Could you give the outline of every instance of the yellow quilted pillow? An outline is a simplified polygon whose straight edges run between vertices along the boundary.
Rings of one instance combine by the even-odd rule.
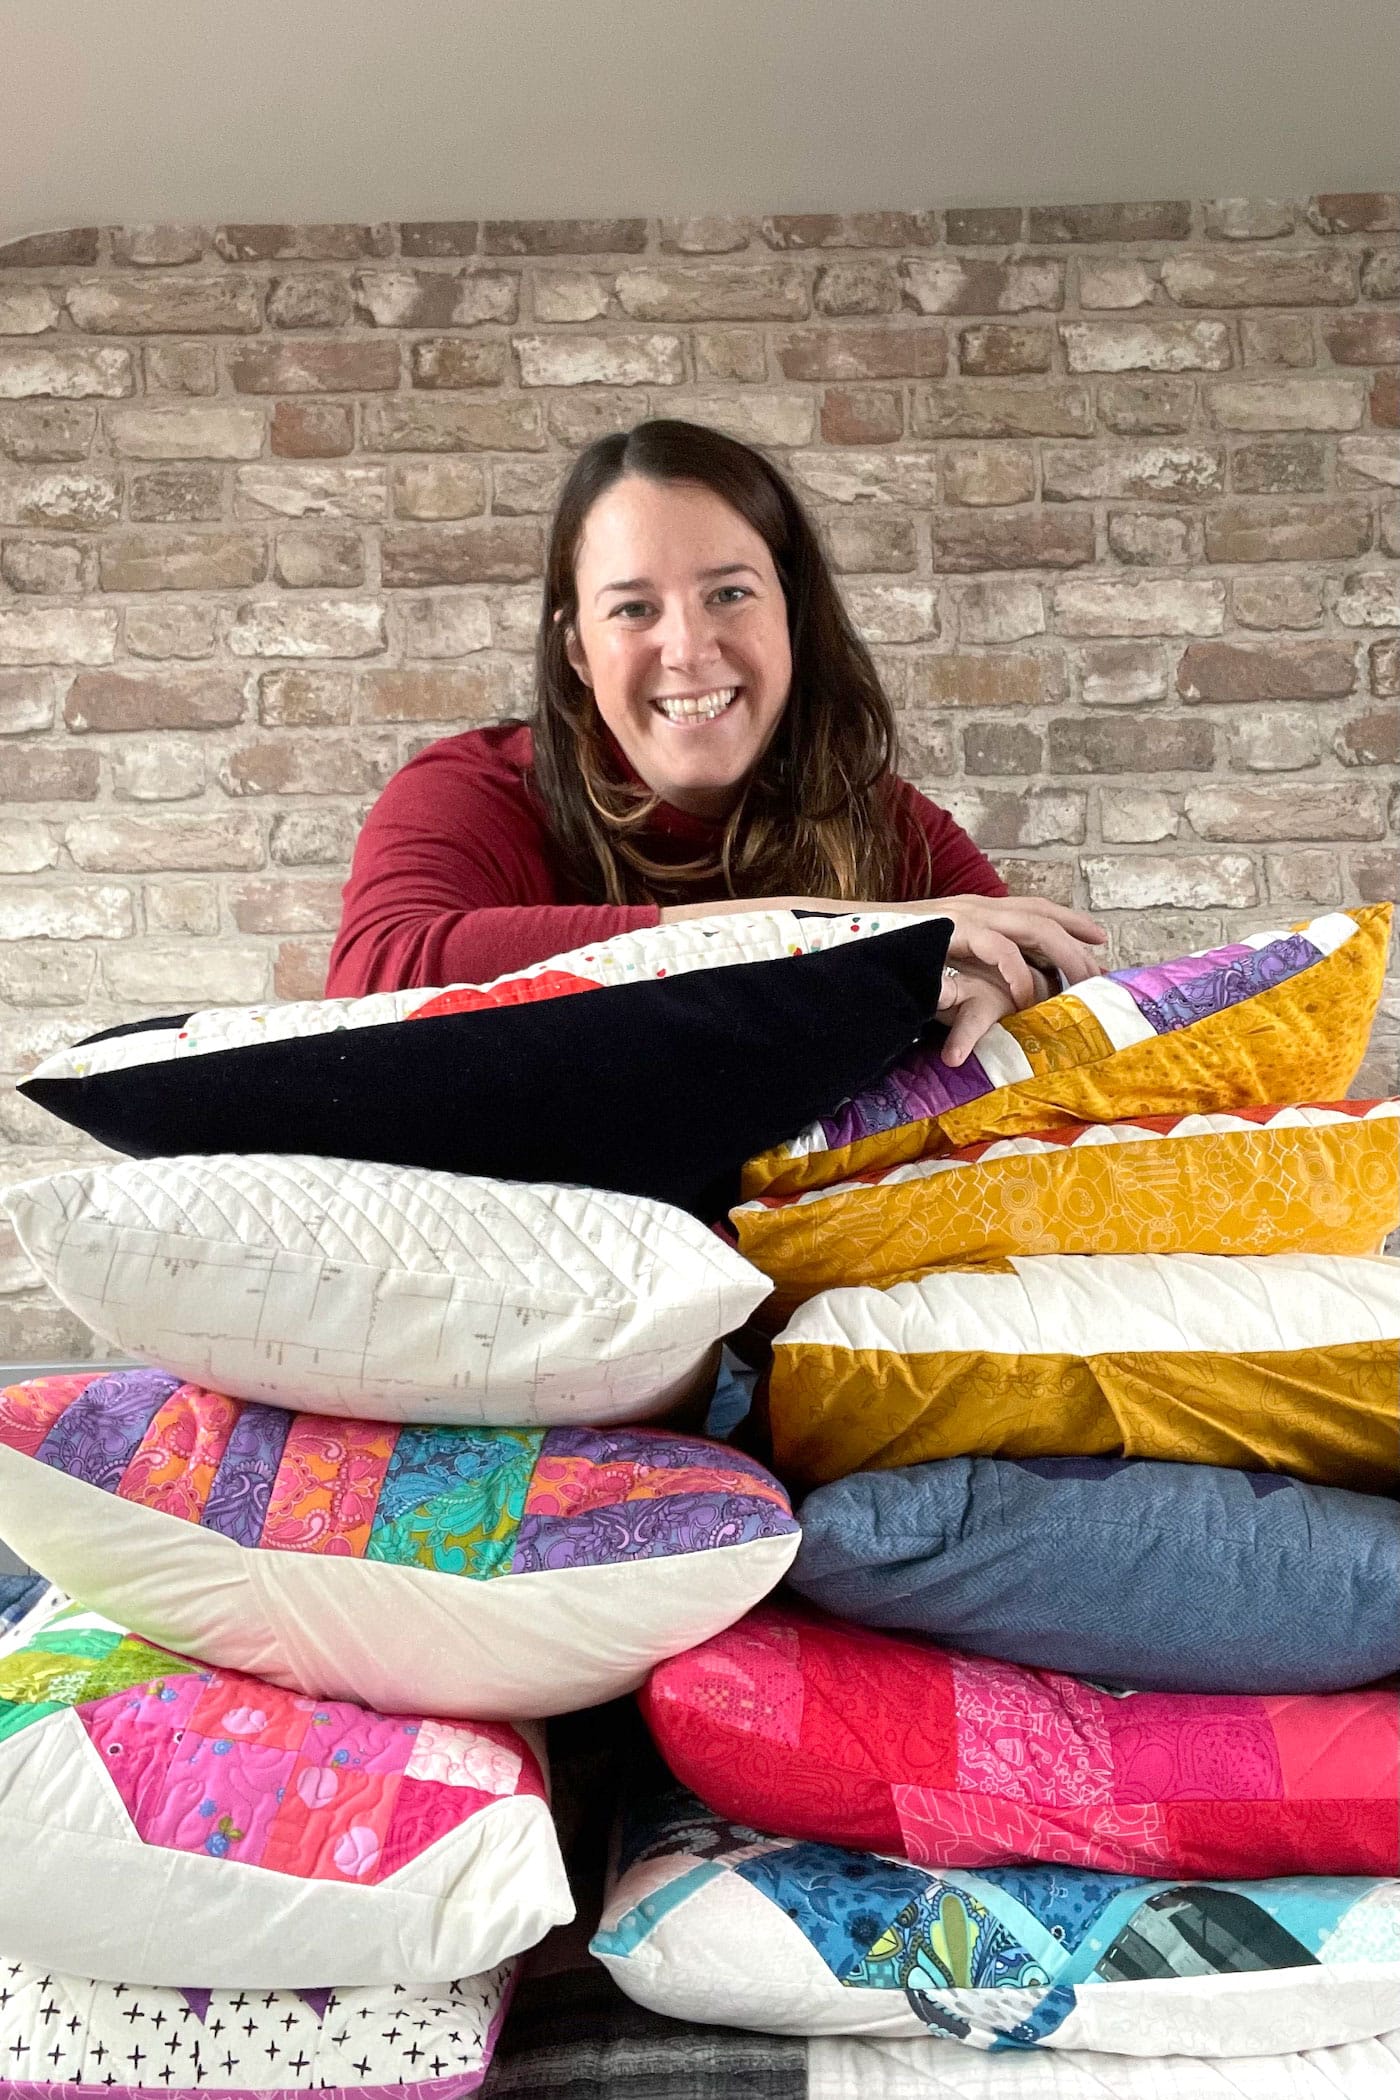
[[[946,1068],[933,1046],[918,1048],[875,1085],[796,1137],[752,1159],[743,1172],[744,1197],[795,1193],[999,1137],[1131,1118],[1338,1099],[1344,1095],[1362,1061],[1383,982],[1392,905],[1378,904],[1326,915],[1289,931],[1252,934],[1226,947],[1093,979],[989,1030],[962,1068]]]
[[[815,1293],[849,1284],[886,1288],[941,1268],[981,1266],[1018,1254],[1199,1253],[1203,1254],[1374,1253],[1400,1220],[1400,1099],[1138,1119],[994,1140],[797,1195],[759,1198],[730,1212],[740,1249],[776,1286],[761,1315],[770,1330]]]
[[[860,1471],[957,1456],[1126,1456],[1278,1471],[1327,1485],[1394,1494],[1400,1479],[1400,1260],[1306,1255],[1247,1257],[1170,1254],[1012,1257],[999,1268],[944,1272],[880,1291],[865,1287],[827,1291],[801,1307],[775,1343],[766,1396],[775,1468],[791,1483],[817,1485]]]

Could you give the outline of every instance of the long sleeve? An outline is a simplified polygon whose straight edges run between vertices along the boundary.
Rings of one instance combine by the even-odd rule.
[[[371,811],[358,840],[328,972],[326,996],[341,997],[397,988],[486,981],[582,945],[658,923],[655,906],[620,907],[561,902],[541,820],[534,812],[508,732],[488,731],[445,740],[423,752],[392,779]]]
[[[949,813],[933,803],[902,779],[895,784],[896,808],[909,833],[902,894],[907,899],[932,899],[970,894],[997,897],[1008,895],[1007,886],[991,863]]]

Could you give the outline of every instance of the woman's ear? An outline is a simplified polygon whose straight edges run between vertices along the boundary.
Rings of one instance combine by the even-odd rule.
[[[565,628],[565,652],[569,664],[583,684],[591,688],[592,681],[590,676],[586,657],[579,641],[575,627],[570,623]],[[562,608],[553,615],[557,622],[563,618]]]

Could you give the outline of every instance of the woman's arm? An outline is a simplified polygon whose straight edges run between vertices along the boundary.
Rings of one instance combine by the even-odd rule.
[[[356,846],[328,972],[326,995],[335,998],[415,986],[486,982],[569,950],[659,922],[656,907],[561,904],[543,836],[515,768],[500,762],[491,746],[469,735],[432,746],[393,777],[370,812]]]

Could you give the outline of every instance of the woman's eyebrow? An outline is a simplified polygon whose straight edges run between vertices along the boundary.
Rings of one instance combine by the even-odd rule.
[[[740,562],[705,569],[697,573],[699,580],[707,581],[746,572],[757,577],[759,573],[752,565]],[[595,599],[610,592],[639,590],[652,587],[652,580],[643,576],[611,582],[601,587],[595,594]]]

